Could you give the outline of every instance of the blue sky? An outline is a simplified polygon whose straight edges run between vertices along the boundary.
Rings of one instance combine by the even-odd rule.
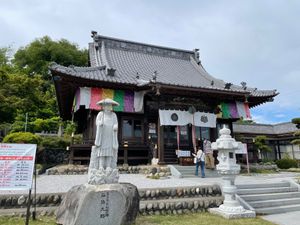
[[[247,82],[247,85],[261,89],[277,89],[280,94],[272,103],[266,103],[251,110],[254,121],[262,123],[274,123],[290,121],[293,117],[300,117],[300,100],[298,96],[300,92],[300,1],[294,0],[190,0],[183,1],[175,0],[104,0],[50,0],[2,0],[0,11],[0,47],[11,46],[16,49],[29,43],[35,38],[48,35],[55,40],[65,38],[85,49],[91,40],[90,35],[90,30],[96,30],[99,34],[136,41],[185,49],[199,48],[202,64],[211,75],[229,82],[239,84],[243,81]]]

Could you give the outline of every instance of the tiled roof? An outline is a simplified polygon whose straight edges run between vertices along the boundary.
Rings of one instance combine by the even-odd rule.
[[[295,124],[294,124],[290,122],[285,122],[287,123],[281,123],[273,125],[269,124],[243,124],[233,123],[233,131],[237,133],[242,133],[261,134],[277,134],[277,135],[281,134],[292,133],[298,130]]]
[[[276,90],[268,90],[264,91],[251,88],[244,89],[242,86],[235,85],[231,85],[230,89],[225,88],[226,83],[222,80],[215,78],[206,72],[196,55],[197,52],[164,47],[134,42],[96,35],[94,38],[94,42],[89,44],[89,55],[91,68],[65,67],[58,65],[52,65],[49,69],[77,77],[99,81],[137,85],[146,85],[150,82],[154,82],[165,85],[188,87],[235,92],[255,97],[273,97],[277,95]],[[113,76],[107,75],[107,70],[112,68],[116,70]],[[153,79],[154,73],[156,73],[156,80]]]

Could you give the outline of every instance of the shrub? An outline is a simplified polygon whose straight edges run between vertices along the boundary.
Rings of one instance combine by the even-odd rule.
[[[282,169],[297,168],[298,166],[297,160],[288,158],[282,158],[284,159],[277,160],[276,163],[279,168]]]
[[[59,137],[43,137],[41,143],[41,147],[46,148],[60,148],[65,149],[70,143],[70,141],[65,138]]]
[[[17,132],[15,133],[11,133],[5,136],[3,140],[4,143],[24,143],[39,144],[41,139],[40,137],[36,135],[29,132]]]

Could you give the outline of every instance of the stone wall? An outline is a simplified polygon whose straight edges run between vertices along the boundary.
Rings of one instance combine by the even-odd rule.
[[[207,211],[208,208],[213,207],[218,207],[223,201],[221,190],[218,185],[206,185],[204,186],[170,188],[144,189],[139,189],[140,202],[139,211],[140,215],[167,214],[179,214],[193,212]],[[12,214],[25,215],[26,208],[28,200],[28,195],[0,195],[0,212],[4,215],[6,211],[15,213]],[[37,206],[37,213],[43,215],[52,215],[57,207],[59,206],[65,194],[66,193],[55,193],[51,194],[37,194],[37,198],[36,202]]]
[[[118,166],[119,172],[119,173],[124,174],[144,174],[147,176],[164,177],[171,176],[170,168],[169,168],[165,166],[154,166],[142,165],[140,166]],[[46,171],[47,176],[48,175],[72,175],[83,174],[87,174],[88,168],[88,166],[80,165],[74,165],[70,164],[72,165],[62,165],[51,168]]]

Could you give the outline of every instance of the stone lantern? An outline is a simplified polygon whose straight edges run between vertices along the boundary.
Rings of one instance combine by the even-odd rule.
[[[239,143],[235,141],[235,139],[230,136],[231,131],[228,128],[224,127],[220,130],[220,137],[216,141],[212,143],[212,149],[218,151],[218,158],[219,164],[215,166],[219,174],[222,175],[223,181],[223,185],[222,189],[224,196],[224,200],[223,204],[218,207],[220,208],[211,208],[210,212],[214,213],[219,214],[226,218],[255,217],[255,212],[248,210],[244,209],[236,198],[237,189],[234,183],[235,178],[240,172],[240,165],[236,164],[236,159],[235,152],[238,148]]]

